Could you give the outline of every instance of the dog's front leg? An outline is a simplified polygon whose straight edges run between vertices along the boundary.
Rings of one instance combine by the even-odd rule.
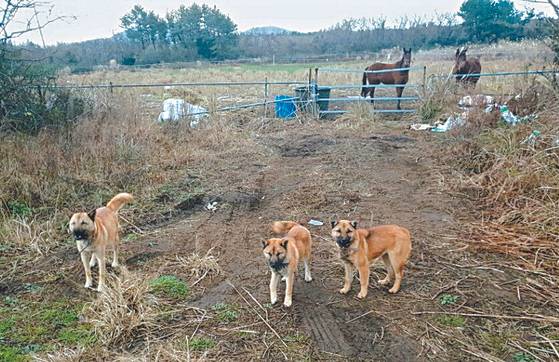
[[[278,302],[276,301],[278,300],[277,293],[277,289],[280,279],[281,279],[279,274],[272,270],[271,274],[271,278],[269,288],[270,286],[270,292],[271,304],[273,305]]]
[[[344,279],[344,284],[343,288],[339,291],[342,294],[347,294],[349,291],[351,287],[351,283],[353,278],[353,266],[351,263],[347,262],[344,261],[344,268],[345,272]]]
[[[292,304],[292,295],[295,276],[294,272],[290,270],[288,272],[286,284],[286,289],[284,301],[284,306],[289,308]]]
[[[87,251],[82,251],[80,255],[85,272],[86,280],[84,287],[89,289],[92,285],[92,278],[90,265],[89,256],[90,253],[86,252]]]
[[[100,247],[95,251],[95,255],[97,259],[98,263],[99,273],[98,292],[102,292],[105,288],[105,276],[106,272],[105,257],[105,249],[104,247]]]
[[[361,289],[357,296],[360,300],[366,297],[368,292],[369,278],[369,274],[370,272],[369,267],[367,263],[362,263],[358,268],[359,273],[360,285]]]

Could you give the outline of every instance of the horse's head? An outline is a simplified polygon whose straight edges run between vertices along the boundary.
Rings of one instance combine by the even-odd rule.
[[[464,47],[466,48],[458,48],[455,55],[455,69],[459,70],[463,69],[466,65],[467,59],[466,53],[468,49],[468,47]]]
[[[409,50],[403,47],[403,51],[402,64],[402,68],[406,68],[410,67],[412,59],[412,50],[410,47]]]

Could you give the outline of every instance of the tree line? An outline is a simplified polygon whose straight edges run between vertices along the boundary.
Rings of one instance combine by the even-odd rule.
[[[121,64],[128,65],[151,64],[183,61],[206,60],[212,61],[245,58],[282,58],[287,55],[296,58],[328,54],[369,53],[397,46],[424,48],[440,46],[454,46],[477,42],[495,42],[503,39],[516,40],[527,38],[544,38],[552,33],[548,18],[531,10],[519,11],[510,0],[465,0],[457,14],[440,14],[431,18],[415,17],[403,17],[394,21],[384,17],[351,19],[346,19],[327,29],[311,33],[290,32],[274,35],[249,32],[240,34],[233,20],[215,7],[194,4],[188,7],[182,6],[162,16],[137,5],[121,18],[122,32],[108,39],[101,39],[71,44],[61,44],[47,49],[49,63],[85,70],[97,64],[108,64],[110,59],[115,59]],[[45,50],[32,45],[27,47],[36,52],[45,52]]]

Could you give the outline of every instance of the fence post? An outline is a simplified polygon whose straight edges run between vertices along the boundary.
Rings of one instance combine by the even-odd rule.
[[[265,77],[264,94],[265,99],[264,100],[264,118],[268,117],[267,116],[267,110],[268,92],[268,77]]]
[[[426,93],[426,77],[427,67],[425,66],[423,66],[423,81],[422,88],[423,96],[425,99]]]
[[[110,88],[110,93],[113,94],[113,85],[112,81],[109,82]]]
[[[314,75],[313,94],[314,109],[315,109],[317,119],[321,118],[320,117],[320,111],[318,101],[318,95],[319,97],[318,88],[318,79],[319,69],[317,66],[315,69]]]

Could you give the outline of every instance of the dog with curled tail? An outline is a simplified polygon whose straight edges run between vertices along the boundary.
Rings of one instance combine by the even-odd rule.
[[[69,222],[68,232],[74,237],[85,271],[86,280],[85,284],[85,288],[92,288],[92,283],[91,268],[97,264],[99,268],[99,278],[97,291],[101,292],[105,287],[105,256],[107,247],[112,247],[113,251],[112,267],[118,267],[119,235],[119,231],[118,212],[122,206],[133,201],[132,195],[125,193],[119,193],[109,201],[105,207],[98,208],[88,213],[82,212],[73,214]]]

